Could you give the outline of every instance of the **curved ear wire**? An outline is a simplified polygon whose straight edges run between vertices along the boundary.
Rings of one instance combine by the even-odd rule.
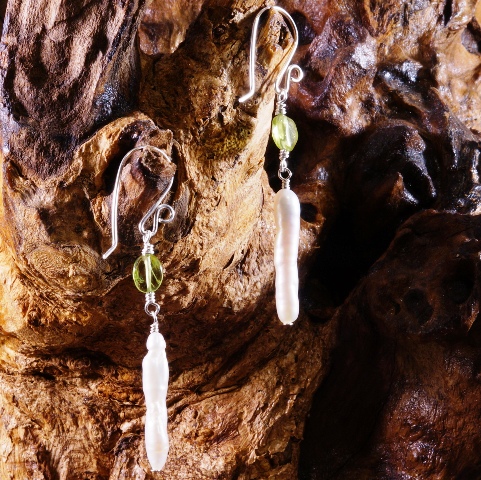
[[[298,46],[298,31],[295,22],[289,13],[283,8],[276,6],[266,7],[259,11],[254,21],[251,37],[249,71],[249,77],[250,89],[248,93],[238,99],[241,104],[251,98],[255,92],[255,75],[256,53],[256,48],[258,33],[260,19],[264,12],[272,9],[281,14],[288,22],[291,27],[294,39],[294,44],[284,66],[277,77],[275,85],[276,93],[286,98],[289,90],[291,81],[296,83],[301,81],[304,75],[302,69],[296,64],[290,65]],[[281,85],[283,79],[287,73],[283,88]]]
[[[172,221],[175,215],[175,211],[170,205],[162,204],[162,202],[169,192],[173,183],[174,178],[173,176],[168,185],[154,205],[148,210],[139,223],[139,229],[145,240],[149,241],[151,237],[157,233],[159,223],[167,223]],[[126,162],[134,152],[138,151],[149,150],[160,154],[170,162],[171,160],[169,156],[159,148],[149,145],[132,148],[123,158],[119,166],[114,187],[112,200],[111,213],[112,245],[101,257],[106,260],[118,246],[118,226],[117,222],[118,212],[118,205],[120,186],[120,182],[121,174]],[[153,220],[152,231],[145,228],[146,222],[153,216]],[[160,217],[163,210],[168,210],[170,215],[164,219]]]

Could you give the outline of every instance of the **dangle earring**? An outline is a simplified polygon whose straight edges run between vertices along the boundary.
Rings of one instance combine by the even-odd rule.
[[[260,19],[264,12],[273,10],[281,14],[288,22],[292,29],[294,44],[285,65],[281,70],[275,82],[276,100],[275,115],[272,121],[271,133],[274,142],[280,150],[278,176],[282,183],[282,188],[275,194],[274,207],[276,226],[276,235],[274,251],[276,302],[277,315],[283,324],[291,324],[297,319],[299,312],[298,286],[299,282],[297,261],[300,230],[300,203],[298,197],[290,188],[291,171],[286,164],[289,154],[294,148],[298,139],[298,133],[294,121],[286,115],[286,103],[288,96],[291,82],[301,82],[304,73],[298,65],[290,64],[298,45],[298,32],[294,21],[287,11],[277,5],[261,9],[254,20],[251,38],[249,70],[250,91],[239,99],[242,104],[254,95],[255,85],[256,46]]]
[[[147,456],[153,471],[160,471],[164,466],[167,458],[169,447],[167,428],[167,415],[166,398],[169,375],[167,359],[165,350],[166,346],[165,341],[159,330],[158,316],[160,307],[155,298],[155,292],[161,285],[163,278],[163,266],[154,254],[154,247],[151,243],[151,239],[157,232],[159,223],[169,223],[174,219],[175,211],[171,206],[162,203],[172,187],[173,177],[157,201],[147,212],[138,224],[139,230],[143,238],[143,246],[142,253],[134,263],[133,272],[133,280],[138,290],[145,294],[145,311],[153,320],[147,342],[148,353],[144,358],[142,364],[142,381],[146,405],[145,442]],[[156,147],[148,145],[134,148],[125,155],[120,164],[113,193],[111,212],[112,244],[108,251],[102,255],[105,260],[118,246],[118,236],[117,217],[121,172],[126,162],[134,152],[148,150],[161,155],[169,161],[172,161],[163,151]],[[167,218],[161,217],[164,211],[168,212]],[[152,222],[150,231],[147,227],[148,221]]]

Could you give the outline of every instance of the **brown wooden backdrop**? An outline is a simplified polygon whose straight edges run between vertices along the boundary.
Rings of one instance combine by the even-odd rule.
[[[294,173],[292,186],[302,203],[300,318],[293,327],[284,327],[276,320],[273,292],[273,193],[278,189],[276,149],[269,140],[275,70],[293,40],[280,16],[270,15],[261,29],[257,70],[258,92],[252,101],[241,105],[236,100],[247,91],[247,63],[251,25],[263,1],[217,0],[5,0],[0,3],[3,30],[0,57],[2,167],[0,221],[0,480],[207,479],[268,480],[481,479],[480,235],[481,7],[473,0],[286,0],[279,3],[291,12],[301,32],[297,60],[307,75],[292,91],[287,110],[299,125],[300,139],[290,164]],[[176,220],[159,232],[155,242],[167,272],[160,295],[171,377],[168,401],[171,451],[164,473],[150,474],[143,445],[143,402],[140,366],[148,330],[142,295],[133,287],[129,272],[142,244],[135,226],[175,169],[154,156],[136,157],[125,170],[119,210],[121,246],[106,262],[100,257],[110,241],[109,212],[114,179],[122,156],[132,147],[150,143],[171,153],[177,176],[170,200],[177,210]]]

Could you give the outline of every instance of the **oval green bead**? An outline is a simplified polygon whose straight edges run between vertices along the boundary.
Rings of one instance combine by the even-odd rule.
[[[278,114],[273,118],[272,123],[272,137],[276,145],[279,149],[289,151],[289,152],[293,150],[298,140],[298,133],[296,125],[294,121],[290,118],[283,114]]]
[[[163,268],[161,263],[155,255],[151,254],[145,254],[138,257],[134,264],[133,271],[133,279],[137,289],[143,293],[151,293],[156,291],[161,285],[163,278]]]

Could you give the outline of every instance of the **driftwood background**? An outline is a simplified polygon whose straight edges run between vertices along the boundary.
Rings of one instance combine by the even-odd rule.
[[[287,0],[278,3],[293,14],[301,32],[297,60],[307,75],[301,84],[294,86],[287,110],[299,126],[300,142],[292,156],[293,186],[302,203],[300,318],[293,327],[284,327],[276,320],[273,291],[273,193],[278,189],[276,148],[269,142],[275,72],[292,40],[281,16],[269,15],[261,32],[257,70],[258,94],[245,105],[236,100],[247,91],[247,65],[251,26],[256,12],[266,3],[256,0],[114,0],[5,0],[0,3],[3,31],[0,55],[2,167],[0,262],[0,476],[1,480],[200,479],[278,480],[363,479],[481,479],[481,409],[480,240],[481,8],[474,0]],[[158,252],[168,271],[160,294],[171,372],[169,408],[171,451],[164,473],[150,474],[143,445],[143,399],[139,372],[150,322],[143,311],[143,296],[134,289],[129,273],[141,247],[136,224],[174,170],[156,156],[137,157],[124,172],[120,206],[121,247],[105,262],[100,255],[109,246],[111,194],[120,159],[132,147],[149,143],[167,149],[177,166],[172,198],[178,217],[156,236]]]

